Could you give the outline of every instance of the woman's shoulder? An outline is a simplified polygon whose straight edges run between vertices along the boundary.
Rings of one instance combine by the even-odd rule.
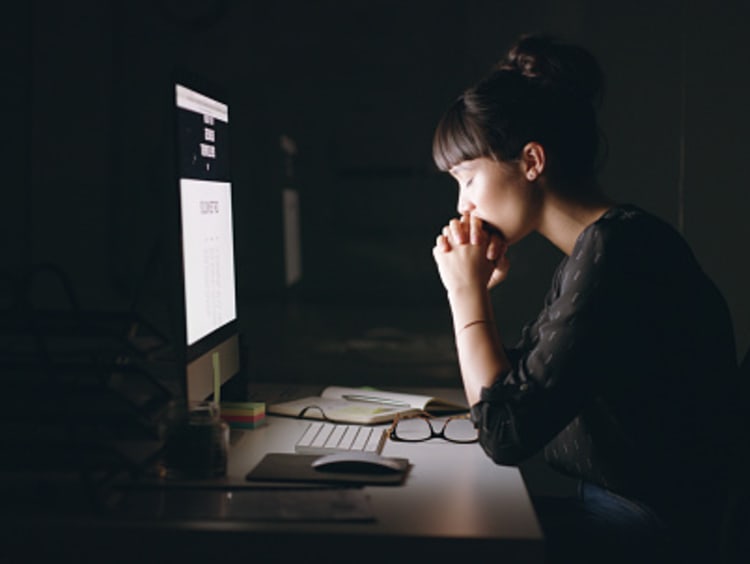
[[[627,203],[622,204],[617,204],[608,209],[592,226],[601,230],[614,231],[648,228],[655,230],[674,230],[666,221],[636,205]]]
[[[624,249],[632,248],[636,245],[645,245],[649,248],[639,248],[640,252],[646,252],[650,249],[654,250],[664,245],[685,247],[684,239],[674,227],[663,219],[633,204],[617,204],[606,211],[602,216],[583,231],[579,239],[581,243],[593,239],[601,239],[602,243],[608,247],[615,248],[623,244]]]
[[[651,270],[658,270],[677,267],[690,268],[694,266],[695,259],[691,249],[679,231],[665,220],[633,204],[617,204],[604,213],[601,217],[582,232],[577,243],[579,251],[586,255],[595,254],[609,260],[610,264],[616,263],[616,270],[629,269],[640,270],[644,268]]]

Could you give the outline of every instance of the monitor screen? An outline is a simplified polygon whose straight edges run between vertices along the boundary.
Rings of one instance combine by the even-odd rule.
[[[177,159],[184,310],[184,333],[187,368],[187,400],[203,400],[213,395],[219,387],[239,371],[239,360],[232,204],[232,191],[229,157],[229,107],[226,101],[189,81],[182,80],[175,83]]]

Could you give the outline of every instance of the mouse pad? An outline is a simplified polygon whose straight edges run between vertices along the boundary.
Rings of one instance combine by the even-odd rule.
[[[246,480],[251,481],[302,482],[355,485],[397,485],[402,484],[410,467],[406,465],[406,470],[402,472],[346,472],[317,470],[311,466],[312,462],[317,459],[319,455],[294,454],[290,453],[268,453],[246,476]]]

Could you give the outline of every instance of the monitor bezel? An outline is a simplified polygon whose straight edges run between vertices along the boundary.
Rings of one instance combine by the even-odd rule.
[[[172,113],[173,163],[173,188],[171,192],[176,212],[176,228],[179,260],[177,265],[179,290],[176,297],[175,306],[179,312],[176,330],[179,340],[179,361],[184,369],[184,392],[188,401],[198,401],[209,398],[203,394],[198,397],[191,397],[190,374],[192,365],[200,364],[205,367],[206,362],[202,357],[213,351],[230,350],[232,355],[237,355],[237,365],[222,367],[221,385],[236,376],[241,366],[241,359],[239,355],[239,338],[238,281],[236,257],[236,242],[234,217],[236,206],[235,192],[231,171],[231,137],[228,141],[228,149],[230,153],[230,168],[228,181],[231,187],[230,194],[232,205],[232,248],[234,263],[235,318],[215,329],[188,345],[187,328],[187,307],[185,295],[185,261],[183,245],[183,220],[181,206],[181,181],[184,177],[180,169],[179,108],[177,104],[177,84],[225,104],[231,109],[231,98],[227,90],[204,76],[182,69],[176,69],[170,79],[170,94]],[[224,373],[223,368],[231,369],[229,374]]]

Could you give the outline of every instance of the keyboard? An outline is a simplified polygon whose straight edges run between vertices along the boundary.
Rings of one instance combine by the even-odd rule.
[[[387,429],[348,424],[315,421],[310,422],[295,445],[295,452],[301,454],[325,454],[355,450],[380,454],[385,443]]]

